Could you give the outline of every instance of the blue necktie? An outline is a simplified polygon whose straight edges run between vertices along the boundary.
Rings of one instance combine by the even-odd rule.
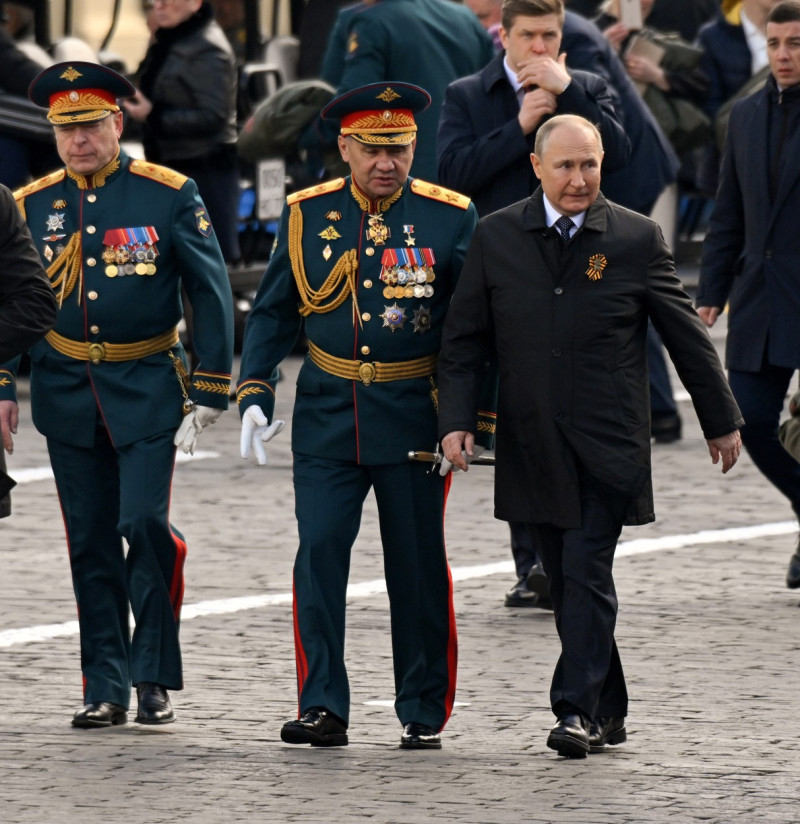
[[[567,244],[570,238],[570,231],[574,225],[573,221],[568,216],[561,216],[554,224],[559,232],[562,240],[565,245]]]

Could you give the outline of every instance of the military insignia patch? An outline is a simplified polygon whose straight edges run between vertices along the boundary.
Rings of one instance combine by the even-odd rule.
[[[325,214],[325,218],[330,221],[337,221],[341,219],[342,215],[340,211],[335,210],[331,210]]]
[[[63,199],[57,199],[52,203],[52,208],[57,210],[66,208],[66,201]]]
[[[601,280],[603,271],[606,267],[608,262],[605,256],[601,254],[595,254],[590,257],[589,262],[589,267],[586,271],[586,274],[591,281]]]
[[[210,237],[212,230],[212,226],[207,214],[207,211],[203,208],[199,208],[194,211],[197,228],[201,235],[205,237]]]
[[[336,230],[333,226],[330,226],[318,234],[319,237],[328,241],[337,239],[341,237],[341,236]]]
[[[394,91],[394,90],[387,86],[385,90],[375,97],[387,103],[391,103],[395,100],[400,98],[400,95]]]
[[[349,38],[347,46],[347,50],[349,54],[354,53],[358,48],[358,42],[356,33],[352,33]]]

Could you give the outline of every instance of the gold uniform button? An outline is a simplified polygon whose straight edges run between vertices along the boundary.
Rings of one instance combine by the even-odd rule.
[[[98,334],[99,332],[99,326],[93,324],[90,328],[91,333],[94,334]]]
[[[94,234],[96,231],[96,227],[93,225],[88,225],[86,228],[86,232],[89,234]]]
[[[375,254],[375,250],[373,247],[370,247],[366,248],[365,252],[367,256],[372,256]]]
[[[97,299],[98,298],[98,294],[96,291],[92,290],[93,291],[88,292],[88,298],[93,301]]]
[[[363,282],[363,286],[368,289],[372,287],[373,283],[372,280],[367,279]]]
[[[362,320],[366,322],[370,321],[371,319],[371,314],[367,312],[363,312],[365,313],[362,313]]]
[[[95,258],[91,257],[89,258],[88,258],[86,262],[88,266],[93,267],[95,266],[97,262]]]
[[[370,354],[370,347],[366,345],[363,345],[360,350],[362,355],[366,355]]]
[[[87,197],[88,202],[92,203],[96,202],[97,198],[98,197],[94,194],[89,194]]]

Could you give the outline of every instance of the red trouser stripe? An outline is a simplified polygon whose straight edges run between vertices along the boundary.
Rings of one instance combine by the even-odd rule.
[[[299,626],[299,620],[297,610],[297,598],[293,579],[293,619],[295,650],[298,691],[298,717],[300,714],[300,707],[299,703],[302,695],[303,686],[308,674],[308,667],[307,658],[303,646]]]

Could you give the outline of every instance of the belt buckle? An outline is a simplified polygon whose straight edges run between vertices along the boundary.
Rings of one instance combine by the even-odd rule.
[[[105,359],[106,355],[104,344],[100,343],[90,343],[88,349],[89,360],[94,364],[98,364]]]
[[[369,362],[361,362],[358,368],[358,372],[359,378],[364,385],[367,386],[375,379],[377,371],[375,365]]]

